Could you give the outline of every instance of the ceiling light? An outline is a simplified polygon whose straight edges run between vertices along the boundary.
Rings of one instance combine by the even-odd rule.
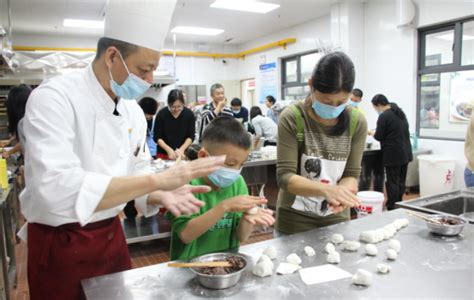
[[[184,26],[177,26],[171,30],[171,33],[178,33],[185,34],[200,35],[215,36],[220,34],[224,32],[225,31],[221,29],[209,28],[196,27]]]
[[[240,0],[236,1],[232,0],[217,0],[209,6],[213,8],[217,8],[233,10],[265,14],[280,7],[279,4],[268,3],[262,2],[258,2],[251,0]]]
[[[64,19],[63,24],[64,27],[84,28],[103,29],[104,27],[104,21],[92,20],[71,19]]]
[[[447,33],[449,34],[445,34],[436,36],[437,40],[438,39],[449,41],[453,41],[454,37],[453,33]],[[470,40],[474,40],[474,36],[470,35],[463,34],[463,39],[461,40],[465,41]]]

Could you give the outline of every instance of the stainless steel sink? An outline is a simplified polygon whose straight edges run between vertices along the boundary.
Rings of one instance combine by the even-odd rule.
[[[411,200],[396,203],[397,207],[419,211],[430,214],[443,213],[458,215],[469,212],[474,212],[474,188],[469,188],[467,189],[448,193],[430,196],[423,197]]]

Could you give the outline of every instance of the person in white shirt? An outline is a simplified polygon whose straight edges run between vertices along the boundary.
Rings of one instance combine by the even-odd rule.
[[[147,145],[147,123],[142,111],[134,99],[138,98],[149,88],[160,57],[159,51],[167,33],[176,0],[154,0],[137,5],[129,2],[116,2],[106,7],[105,37],[99,40],[96,58],[87,68],[47,80],[32,92],[27,104],[23,127],[25,138],[25,175],[26,187],[20,197],[22,212],[28,222],[19,235],[28,241],[28,276],[30,299],[84,299],[81,283],[81,279],[131,269],[130,257],[118,214],[129,199],[136,199],[136,207],[146,216],[155,214],[161,204],[175,215],[195,213],[202,204],[191,193],[208,192],[210,187],[191,187],[185,184],[194,178],[205,176],[223,165],[224,157],[216,157],[182,164],[158,174],[150,173],[151,158]]]
[[[253,106],[250,111],[250,115],[251,123],[255,131],[256,136],[264,139],[264,146],[271,145],[277,145],[278,127],[274,121],[267,117],[263,117],[261,109],[257,106]],[[254,149],[259,141],[259,139],[255,140]]]

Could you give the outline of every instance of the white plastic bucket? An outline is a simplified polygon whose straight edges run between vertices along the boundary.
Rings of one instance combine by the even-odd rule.
[[[360,206],[356,208],[358,218],[364,217],[369,215],[381,213],[383,212],[383,205],[385,198],[383,193],[374,191],[362,191],[357,193],[357,196],[360,202]]]
[[[454,157],[438,155],[418,155],[419,165],[420,193],[420,196],[426,196],[449,192],[453,190],[454,173],[455,169],[456,160]]]

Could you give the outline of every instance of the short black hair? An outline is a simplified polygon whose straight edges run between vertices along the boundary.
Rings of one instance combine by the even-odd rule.
[[[237,98],[233,98],[231,101],[231,106],[242,106],[242,103],[241,99]]]
[[[195,144],[191,144],[187,149],[186,148],[185,155],[190,161],[195,160],[198,158],[198,152],[201,150],[202,146],[198,144],[194,143]]]
[[[139,46],[133,44],[118,40],[110,38],[105,37],[101,37],[98,42],[96,56],[95,55],[95,60],[99,59],[106,50],[110,47],[115,47],[119,50],[122,57],[124,59],[139,49]]]
[[[258,115],[262,115],[262,111],[261,111],[260,107],[257,106],[253,106],[250,111],[250,119],[252,120],[254,118]]]
[[[269,96],[266,96],[266,98],[270,103],[274,104],[276,103],[276,99],[271,95],[267,95]]]
[[[183,91],[179,89],[174,89],[169,92],[167,102],[169,107],[173,105],[176,100],[181,101],[184,105],[185,103],[185,101]]]
[[[141,107],[145,114],[154,115],[155,115],[158,109],[158,103],[154,98],[150,97],[143,97],[138,103],[140,107]]]
[[[363,96],[363,91],[361,89],[355,88],[352,91],[352,93],[354,96],[362,98]]]
[[[220,116],[212,121],[206,128],[204,132],[202,137],[202,141],[203,145],[210,143],[216,146],[221,145],[230,144],[246,150],[250,149],[251,143],[250,138],[248,134],[245,130],[243,126],[234,118],[229,116]]]
[[[18,137],[17,127],[20,120],[24,117],[25,113],[26,104],[29,97],[32,91],[30,87],[22,83],[21,85],[14,87],[10,90],[8,94],[6,103],[8,119],[8,130],[12,135],[14,134]]]
[[[385,95],[381,94],[376,94],[371,101],[374,106],[378,106],[380,105],[385,106],[389,104],[391,104],[390,103]]]

